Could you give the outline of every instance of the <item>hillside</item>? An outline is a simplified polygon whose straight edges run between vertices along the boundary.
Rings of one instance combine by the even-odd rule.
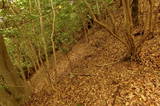
[[[160,80],[159,68],[160,62],[160,47],[159,36],[160,32],[157,32],[157,35],[152,40],[146,41],[141,52],[142,64],[139,64],[135,62],[125,61],[118,61],[123,57],[125,53],[123,45],[112,37],[109,37],[109,34],[103,29],[94,28],[89,36],[89,43],[85,42],[82,38],[72,49],[68,54],[69,60],[71,61],[66,62],[67,59],[62,59],[58,64],[58,70],[61,71],[57,84],[54,85],[55,89],[53,93],[49,86],[45,84],[42,86],[37,87],[36,93],[32,94],[31,100],[24,106],[40,106],[38,105],[47,106],[106,106],[124,106],[122,105],[131,106],[147,106],[151,105],[156,106],[160,105],[160,84],[159,86]],[[52,72],[52,68],[50,71]]]
[[[0,106],[160,106],[160,0],[1,0],[0,3]]]

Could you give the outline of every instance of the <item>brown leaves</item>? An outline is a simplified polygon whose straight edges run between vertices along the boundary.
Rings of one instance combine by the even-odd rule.
[[[143,63],[144,64],[149,67],[151,67],[155,68],[160,69],[160,37],[157,36],[157,37],[147,42],[143,45],[142,50],[140,54],[140,57]]]

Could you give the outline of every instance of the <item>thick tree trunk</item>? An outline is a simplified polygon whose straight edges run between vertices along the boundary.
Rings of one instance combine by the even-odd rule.
[[[0,35],[0,87],[1,85],[0,94],[0,105],[5,106],[18,106],[19,102],[21,102],[21,100],[23,100],[26,95],[25,88],[26,90],[24,82],[19,76],[17,73],[17,72],[13,66],[13,64],[12,64],[8,55],[7,50],[5,45],[4,40],[2,35]]]

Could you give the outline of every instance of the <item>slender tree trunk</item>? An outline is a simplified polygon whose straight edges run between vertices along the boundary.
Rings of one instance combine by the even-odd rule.
[[[2,89],[0,89],[0,105],[5,106],[18,106],[19,103],[23,100],[26,95],[25,88],[26,87],[23,80],[18,76],[17,72],[13,66],[13,64],[12,64],[7,52],[6,46],[5,45],[4,40],[2,35],[0,35],[0,85]]]
[[[153,16],[153,7],[152,0],[148,0],[149,4],[149,7],[148,16],[145,23],[147,23],[145,25],[144,32],[145,30],[144,35],[142,38],[139,42],[137,47],[138,51],[140,51],[142,46],[147,39],[149,39],[153,38],[153,25],[151,24],[153,24],[152,20]]]
[[[56,15],[56,11],[54,6],[55,6],[53,2],[53,0],[51,0],[52,14],[53,18],[52,25],[52,31],[51,36],[52,48],[54,61],[53,66],[54,64],[55,78],[55,82],[57,82],[57,60],[56,56],[55,43],[53,40],[55,33],[55,25]],[[53,88],[53,87],[52,86],[52,88]]]
[[[46,40],[44,36],[44,22],[42,14],[41,1],[42,0],[37,0],[37,5],[40,17],[40,28],[41,32],[42,42],[44,45],[43,47],[46,61],[46,68],[47,80],[51,85],[52,90],[54,91],[55,90],[53,85],[51,76],[49,72],[50,65],[48,57],[47,49],[47,45]],[[56,45],[53,45],[54,43],[51,45],[54,46]]]
[[[124,13],[125,21],[126,34],[125,35],[126,41],[128,45],[128,49],[127,58],[135,59],[136,55],[136,47],[132,36],[131,35],[132,22],[131,11],[130,4],[130,0],[122,0],[123,8]]]
[[[138,15],[138,9],[139,11],[138,4],[138,0],[133,0],[132,5],[132,17],[133,21],[132,19],[133,26],[137,26],[139,24]]]

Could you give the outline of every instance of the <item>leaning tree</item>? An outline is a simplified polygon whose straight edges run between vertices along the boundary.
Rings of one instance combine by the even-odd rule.
[[[3,36],[1,34],[0,37],[0,105],[3,106],[18,106],[25,98],[26,100],[26,98],[29,93],[29,89],[26,86],[26,85],[25,81],[21,78],[20,79],[20,75],[18,75],[18,72],[14,67],[11,61],[7,52],[7,51]],[[25,89],[27,88],[27,90]]]

